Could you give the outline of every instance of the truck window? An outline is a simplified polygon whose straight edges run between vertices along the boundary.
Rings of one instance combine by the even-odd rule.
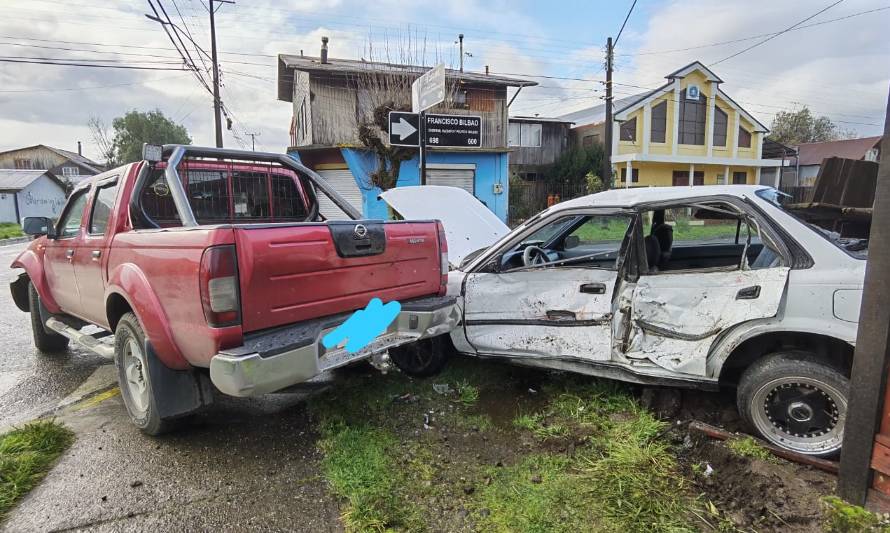
[[[116,182],[102,186],[99,188],[94,201],[90,218],[89,233],[93,235],[100,235],[105,233],[116,198],[118,186]]]
[[[70,199],[67,207],[59,222],[59,238],[69,238],[74,237],[78,234],[86,205],[88,189],[83,189],[74,193]]]
[[[246,168],[201,169],[193,165],[180,170],[193,213],[199,224],[298,222],[305,221],[308,214],[306,203],[296,177],[292,172],[278,168]],[[162,227],[181,226],[174,202],[162,170],[154,170],[151,178],[141,194],[141,202],[146,215]]]

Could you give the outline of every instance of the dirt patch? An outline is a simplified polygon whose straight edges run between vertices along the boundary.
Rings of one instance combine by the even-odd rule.
[[[680,455],[681,461],[688,469],[695,485],[736,527],[747,530],[797,532],[819,531],[822,518],[820,497],[834,493],[836,481],[835,476],[810,467],[778,459],[767,461],[736,456],[723,442],[711,440],[703,436],[690,435],[693,447]],[[713,471],[706,476],[707,464]]]

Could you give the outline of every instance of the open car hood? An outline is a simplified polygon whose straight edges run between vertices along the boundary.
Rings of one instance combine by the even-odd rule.
[[[469,253],[491,245],[510,231],[506,224],[502,221],[480,201],[464,189],[454,187],[429,185],[392,188],[379,196],[384,201],[404,218],[409,220],[438,219],[444,225],[448,247],[449,262],[456,268]]]

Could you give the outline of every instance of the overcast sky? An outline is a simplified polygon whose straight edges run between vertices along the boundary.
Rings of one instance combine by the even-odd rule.
[[[258,150],[283,151],[288,143],[289,104],[275,100],[276,54],[285,53],[317,55],[321,36],[329,36],[331,57],[400,59],[406,55],[430,65],[440,60],[451,66],[458,64],[457,33],[465,33],[465,69],[523,76],[539,82],[541,87],[522,90],[510,113],[554,116],[602,103],[603,47],[607,36],[616,34],[632,0],[571,1],[463,0],[401,2],[392,0],[239,0],[221,6],[216,19],[223,87],[222,97],[235,125],[225,136],[226,147],[250,146],[250,133],[255,133]],[[864,136],[881,133],[890,80],[890,0],[846,0],[788,32],[738,56],[721,61],[833,4],[837,0],[687,0],[677,1],[639,0],[616,49],[616,97],[630,95],[661,84],[665,75],[697,59],[710,66],[725,82],[722,89],[768,126],[776,112],[805,106]],[[0,150],[41,143],[72,150],[83,140],[85,156],[99,156],[86,124],[93,115],[107,122],[129,110],[159,109],[188,128],[196,144],[213,145],[212,98],[190,73],[172,70],[139,70],[27,64],[4,62],[0,64]],[[62,58],[90,63],[163,69],[182,66],[163,29],[143,15],[150,10],[147,1],[4,0],[0,6],[0,56],[5,59]],[[209,51],[207,0],[161,0],[172,20]]]

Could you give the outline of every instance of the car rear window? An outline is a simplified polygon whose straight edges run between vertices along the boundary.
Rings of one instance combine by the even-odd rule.
[[[183,164],[179,171],[193,213],[198,224],[300,222],[305,221],[309,213],[303,188],[295,174],[289,170],[275,167],[259,168],[235,166],[212,168]],[[162,228],[181,225],[176,208],[162,169],[155,169],[140,198],[145,215]]]

